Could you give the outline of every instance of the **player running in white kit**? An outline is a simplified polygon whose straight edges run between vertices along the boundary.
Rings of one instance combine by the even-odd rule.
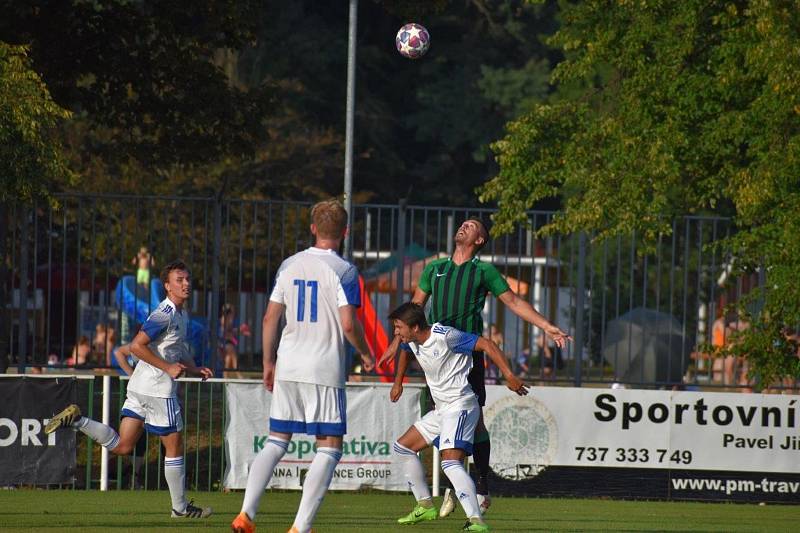
[[[173,261],[162,268],[161,277],[167,296],[149,316],[131,343],[130,351],[139,359],[127,387],[127,397],[122,409],[119,435],[112,427],[82,416],[78,405],[71,405],[52,418],[45,428],[45,433],[51,433],[64,426],[81,431],[116,455],[127,455],[131,453],[143,431],[159,435],[165,450],[164,476],[167,482],[172,503],[171,517],[206,518],[212,514],[211,508],[200,508],[185,500],[185,470],[182,436],[183,423],[175,379],[183,375],[200,377],[204,380],[213,376],[211,370],[205,367],[196,367],[190,352],[187,340],[188,328],[188,312],[183,306],[190,296],[191,278],[187,265],[180,261]]]
[[[462,459],[472,453],[474,434],[480,415],[480,407],[476,396],[468,382],[468,376],[472,366],[472,351],[479,350],[485,352],[503,374],[508,388],[520,395],[528,394],[527,388],[511,371],[504,355],[497,345],[490,339],[438,324],[428,325],[423,308],[415,303],[404,303],[388,316],[393,323],[395,335],[401,338],[401,350],[394,383],[389,397],[394,403],[402,395],[402,383],[408,363],[408,353],[413,354],[422,368],[436,407],[409,428],[394,444],[394,450],[404,464],[407,483],[417,502],[410,514],[399,519],[397,523],[407,525],[437,518],[437,510],[433,505],[423,466],[417,453],[433,444],[441,451],[442,469],[451,482],[468,519],[463,529],[467,531],[490,531],[481,516],[474,482],[464,468]]]

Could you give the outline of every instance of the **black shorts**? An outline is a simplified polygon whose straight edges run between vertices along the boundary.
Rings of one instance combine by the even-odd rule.
[[[485,406],[486,399],[485,376],[484,353],[479,351],[473,351],[473,365],[468,377],[468,381],[477,397],[481,407]]]

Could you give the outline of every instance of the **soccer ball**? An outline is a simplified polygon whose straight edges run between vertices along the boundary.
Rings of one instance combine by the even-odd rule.
[[[400,28],[396,36],[395,42],[398,52],[406,58],[417,59],[423,55],[428,51],[430,44],[430,36],[426,28],[419,24],[415,23],[408,23]]]

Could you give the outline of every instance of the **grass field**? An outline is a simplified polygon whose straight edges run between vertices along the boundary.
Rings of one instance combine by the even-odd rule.
[[[800,526],[800,510],[795,506],[760,506],[756,505],[560,499],[495,498],[486,519],[493,531],[524,532],[547,531],[652,531],[719,532],[797,531]],[[241,506],[242,493],[197,493],[197,504],[214,507],[215,515],[206,520],[170,519],[168,513],[169,497],[166,491],[108,492],[19,490],[0,492],[0,531],[171,531],[192,531],[202,529],[225,531]],[[463,524],[463,512],[459,509],[448,518],[415,526],[399,527],[394,520],[411,509],[411,495],[339,493],[327,495],[315,524],[317,533],[350,532],[391,532],[400,530],[412,533],[457,532]],[[295,492],[271,492],[264,495],[257,520],[258,532],[285,532],[291,525],[301,495]]]

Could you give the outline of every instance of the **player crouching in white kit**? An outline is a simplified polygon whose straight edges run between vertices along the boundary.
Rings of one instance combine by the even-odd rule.
[[[527,388],[511,371],[504,355],[497,345],[489,339],[439,324],[428,325],[423,308],[413,303],[405,303],[393,311],[388,318],[393,321],[394,334],[401,339],[401,349],[394,384],[390,393],[391,401],[396,402],[403,393],[402,383],[408,363],[408,352],[413,353],[423,370],[436,407],[409,428],[394,444],[394,450],[404,464],[407,483],[418,503],[410,514],[397,520],[399,524],[412,524],[437,518],[437,510],[433,505],[423,466],[417,453],[433,444],[441,450],[442,469],[451,482],[468,519],[463,531],[490,531],[482,518],[477,498],[475,484],[462,465],[464,457],[472,453],[474,434],[480,415],[480,407],[476,396],[468,382],[468,377],[472,364],[472,351],[484,351],[503,373],[508,388],[520,395],[528,394]]]
[[[167,482],[172,502],[171,517],[206,518],[212,514],[211,508],[200,508],[185,500],[185,469],[181,431],[183,427],[181,409],[177,396],[177,378],[183,375],[200,377],[204,380],[213,376],[211,370],[205,367],[196,367],[188,348],[188,313],[183,307],[190,295],[191,285],[189,269],[182,261],[172,261],[161,270],[161,277],[167,296],[149,316],[131,343],[130,350],[139,359],[127,387],[127,397],[123,407],[119,434],[109,426],[82,416],[77,405],[71,405],[52,418],[44,429],[47,434],[64,427],[80,430],[116,455],[129,455],[134,448],[143,430],[160,436],[165,452],[164,476]]]
[[[417,452],[433,444],[442,451],[442,469],[450,481],[468,518],[463,531],[490,531],[483,520],[475,491],[475,483],[464,468],[464,456],[472,454],[472,443],[480,414],[478,400],[467,380],[472,364],[472,352],[478,350],[486,353],[506,378],[506,386],[521,396],[529,393],[528,389],[512,372],[502,351],[492,340],[436,323],[429,327],[423,308],[416,304],[406,302],[388,315],[394,326],[394,334],[400,338],[402,348],[390,397],[395,403],[403,393],[403,381],[408,363],[408,352],[413,353],[423,371],[436,407],[413,425],[394,444],[394,450],[404,464],[409,488],[418,502],[416,507],[406,516],[397,520],[398,524],[415,524],[422,521],[436,519],[437,514]]]

